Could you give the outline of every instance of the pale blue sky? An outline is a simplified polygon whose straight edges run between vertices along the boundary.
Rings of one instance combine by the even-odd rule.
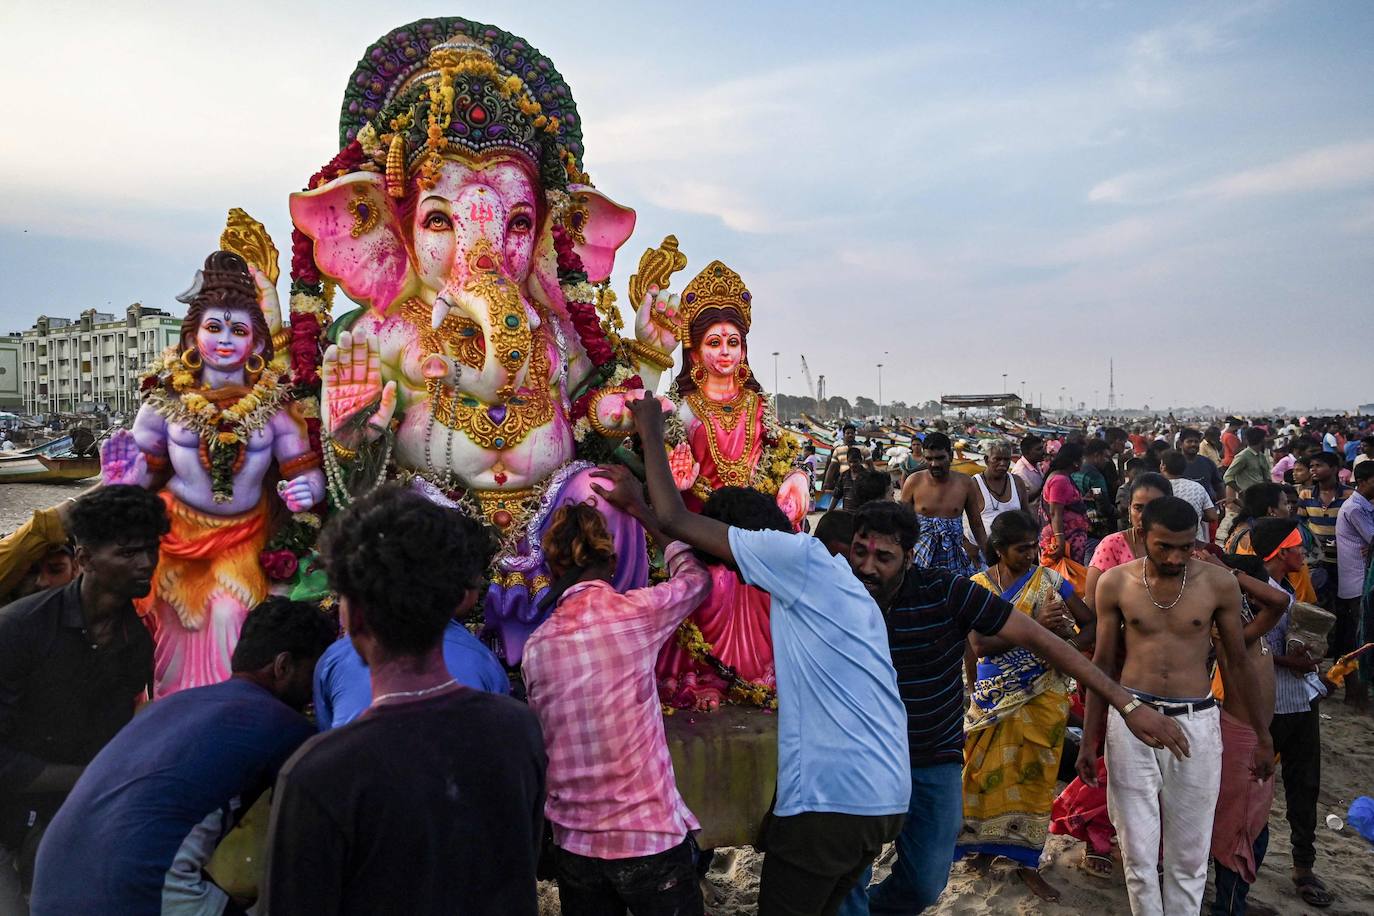
[[[427,15],[464,15],[520,34],[551,57],[571,85],[586,128],[587,167],[600,189],[640,213],[615,274],[621,292],[640,252],[673,231],[696,269],[717,257],[739,270],[755,294],[753,365],[771,388],[773,350],[781,351],[782,390],[801,394],[800,353],[836,394],[877,396],[876,362],[882,362],[885,401],[1000,389],[1001,375],[1056,404],[1060,385],[1078,400],[1106,402],[1107,358],[1115,356],[1118,391],[1129,405],[1346,406],[1374,400],[1374,333],[1374,2],[1133,3],[567,3],[275,3],[173,3],[9,3],[0,8],[0,277],[0,330],[26,329],[39,313],[73,315],[85,307],[121,309],[131,300],[168,308],[217,239],[227,208],[241,205],[267,224],[282,249],[289,247],[286,196],[333,154],[342,86],[366,46],[391,28]]]

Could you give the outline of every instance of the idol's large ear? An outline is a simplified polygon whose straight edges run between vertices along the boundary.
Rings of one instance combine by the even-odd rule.
[[[415,283],[404,238],[388,200],[381,175],[370,172],[354,172],[336,179],[318,189],[290,194],[290,211],[294,225],[314,241],[314,259],[321,273],[336,281],[348,296],[357,303],[384,313],[407,297]]]
[[[580,257],[589,282],[601,282],[610,276],[617,250],[627,241],[634,229],[636,218],[635,211],[617,204],[590,186],[570,185],[569,190],[572,200],[572,207],[568,217],[575,238],[579,236],[586,240],[573,246]]]

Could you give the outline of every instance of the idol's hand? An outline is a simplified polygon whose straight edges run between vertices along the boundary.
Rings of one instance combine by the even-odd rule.
[[[700,474],[700,464],[696,460],[689,446],[685,443],[680,443],[669,454],[669,465],[676,488],[684,492],[691,489]]]
[[[146,459],[131,431],[124,429],[117,429],[103,444],[100,451],[102,480],[105,485],[129,485],[142,486],[148,478]]]
[[[278,296],[275,288],[268,280],[265,274],[250,264],[248,268],[257,289],[257,300],[270,332],[274,334],[282,328],[281,310]]]
[[[680,307],[678,294],[661,291],[655,286],[650,286],[636,312],[636,339],[641,343],[670,355],[677,347],[677,339],[673,329],[677,326]]]
[[[292,513],[303,511],[314,505],[315,499],[310,480],[304,474],[289,481],[279,481],[277,489],[280,497]]]
[[[374,404],[379,405],[376,413],[369,418],[364,436],[369,441],[375,440],[390,422],[395,411],[397,394],[395,380],[382,383],[380,353],[372,338],[344,331],[339,336],[338,343],[329,347],[325,352],[321,369],[321,412],[326,430],[346,447],[356,447],[358,436],[356,430],[346,428],[349,420]]]
[[[1148,705],[1140,705],[1122,719],[1135,737],[1143,743],[1152,748],[1170,750],[1178,760],[1190,756],[1188,740],[1176,722]]]
[[[797,530],[810,507],[809,479],[805,473],[793,471],[785,477],[779,489],[776,500],[779,507],[793,525],[794,530]]]

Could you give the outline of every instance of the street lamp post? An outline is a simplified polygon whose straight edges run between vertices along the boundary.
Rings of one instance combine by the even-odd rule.
[[[774,391],[775,409],[780,410],[778,371],[778,359],[781,351],[772,351],[772,355],[774,362],[775,378]]]
[[[884,363],[877,363],[878,379],[878,395],[879,393],[878,404],[879,409],[878,411],[879,421],[881,424],[883,413],[882,371]]]
[[[1006,394],[1007,390],[1007,380],[1008,374],[1004,372],[1001,374],[1003,382],[1002,389],[1002,393]]]

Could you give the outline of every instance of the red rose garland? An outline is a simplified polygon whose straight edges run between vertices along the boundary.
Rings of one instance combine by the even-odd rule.
[[[601,326],[601,320],[593,303],[568,301],[567,306],[568,312],[583,348],[592,364],[599,370],[615,359],[615,350]],[[560,282],[566,283],[585,282],[586,277],[584,265],[575,250],[573,240],[562,225],[555,225],[552,231]],[[584,407],[581,415],[586,415]]]

